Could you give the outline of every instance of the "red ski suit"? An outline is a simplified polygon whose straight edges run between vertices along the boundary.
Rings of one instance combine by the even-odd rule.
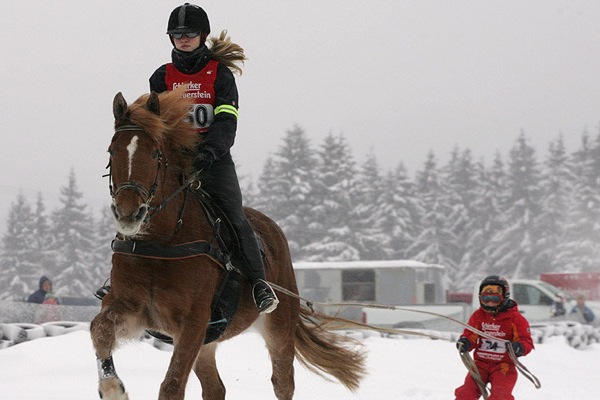
[[[513,362],[510,358],[508,351],[504,342],[482,337],[466,328],[461,336],[468,339],[474,352],[474,359],[483,380],[486,384],[491,383],[491,391],[489,400],[513,400],[512,392],[517,380],[517,372]],[[471,315],[468,324],[475,328],[499,339],[520,343],[523,347],[523,355],[528,354],[534,347],[530,332],[529,323],[518,311],[518,306],[511,300],[506,309],[494,315],[480,308]],[[481,396],[478,386],[469,373],[463,385],[455,390],[456,400],[477,400]]]

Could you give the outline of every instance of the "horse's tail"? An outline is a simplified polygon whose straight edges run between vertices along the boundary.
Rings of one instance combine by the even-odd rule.
[[[350,390],[355,391],[359,388],[360,382],[366,373],[365,362],[365,354],[359,342],[351,338],[328,331],[327,328],[342,323],[345,319],[326,316],[312,311],[301,305],[300,316],[300,322],[297,327],[295,335],[295,349],[296,357],[301,364],[311,371],[326,378],[323,374],[324,372],[334,377]]]

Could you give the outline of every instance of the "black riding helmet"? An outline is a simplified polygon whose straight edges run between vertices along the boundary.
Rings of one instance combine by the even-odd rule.
[[[204,44],[207,37],[210,33],[210,25],[208,17],[205,11],[201,7],[189,3],[185,3],[172,11],[168,20],[167,33],[172,44],[175,45],[171,34],[199,33],[201,39],[201,46]]]
[[[186,3],[174,9],[171,13],[168,21],[167,34],[182,33],[203,33],[206,35],[210,34],[210,23],[206,12],[201,7],[188,3]]]
[[[481,299],[479,299],[481,307],[487,310],[492,312],[496,311],[501,310],[507,306],[510,300],[510,287],[508,282],[505,278],[498,275],[490,275],[483,279],[479,287],[479,296],[483,288],[490,285],[494,285],[499,286],[502,290],[503,300],[496,306],[492,307],[482,304]]]

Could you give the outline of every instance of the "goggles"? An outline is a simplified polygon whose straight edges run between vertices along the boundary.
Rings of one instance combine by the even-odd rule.
[[[192,38],[194,38],[200,36],[200,33],[194,32],[187,32],[185,33],[171,33],[170,36],[175,39],[180,39],[184,37],[184,36],[191,39]]]
[[[503,299],[503,296],[499,294],[482,294],[480,297],[482,303],[489,303],[496,304],[500,303]]]

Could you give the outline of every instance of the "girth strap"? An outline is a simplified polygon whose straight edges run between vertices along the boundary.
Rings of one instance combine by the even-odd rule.
[[[124,240],[114,239],[110,245],[114,253],[128,255],[145,258],[160,259],[183,259],[196,257],[204,255],[212,258],[221,265],[224,265],[224,260],[221,251],[213,246],[208,241],[196,241],[167,247],[154,244],[150,244],[145,242],[138,242],[130,240]]]

